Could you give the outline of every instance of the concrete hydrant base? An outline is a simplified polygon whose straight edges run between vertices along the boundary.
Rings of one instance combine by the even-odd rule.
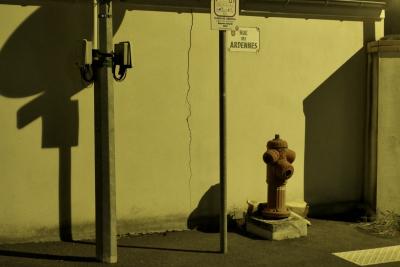
[[[276,220],[267,220],[254,216],[246,216],[246,231],[264,239],[273,240],[280,240],[296,238],[307,236],[307,220],[291,215],[289,218]]]

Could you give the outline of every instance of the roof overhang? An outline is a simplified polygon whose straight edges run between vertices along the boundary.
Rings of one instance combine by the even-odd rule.
[[[350,20],[362,20],[360,21],[372,20],[377,21],[382,19],[382,12],[386,6],[386,1],[348,0],[240,0],[240,14],[247,16],[278,17],[290,17],[310,19],[312,18],[319,19]],[[209,13],[211,0],[119,0],[128,4],[130,9],[181,12],[194,12]]]
[[[386,8],[386,0],[292,0],[240,0],[240,15],[249,16],[274,17],[289,17],[311,19],[355,20],[364,21],[378,21],[382,19],[383,10]],[[210,13],[211,0],[111,0],[114,2],[122,2],[129,10],[148,10],[159,11],[182,12]],[[32,0],[28,1],[24,0],[0,0],[0,4],[23,5],[40,5],[48,3],[79,3],[83,4],[92,2],[92,0]]]

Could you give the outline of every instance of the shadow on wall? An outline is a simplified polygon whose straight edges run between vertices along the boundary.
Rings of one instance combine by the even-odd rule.
[[[17,128],[22,129],[38,118],[42,117],[42,148],[59,148],[59,214],[60,236],[62,240],[72,240],[71,225],[71,147],[78,145],[79,116],[79,109],[77,100],[71,100],[72,96],[84,89],[86,85],[81,81],[79,69],[76,64],[78,57],[79,46],[82,39],[91,39],[92,33],[92,8],[90,4],[77,4],[71,0],[71,4],[67,2],[60,3],[45,1],[14,31],[0,51],[0,70],[1,76],[0,95],[10,98],[19,98],[31,96],[38,94],[34,99],[20,108],[17,113]],[[114,32],[118,29],[123,19],[124,9],[120,4],[115,6]],[[16,1],[16,4],[32,5],[32,1]],[[10,1],[0,0],[0,4],[10,4]]]
[[[310,205],[310,216],[344,220],[354,220],[364,215],[361,205],[363,183],[365,106],[366,58],[365,53],[363,49],[354,54],[351,58],[304,100],[303,104],[306,120],[305,131],[305,186],[305,199]]]
[[[400,34],[400,21],[397,19],[400,15],[400,2],[397,0],[386,0],[387,5],[385,11],[385,18],[384,29],[385,35],[394,34]]]
[[[203,232],[212,233],[219,232],[220,216],[220,184],[215,184],[209,188],[200,200],[197,207],[192,211],[187,220],[187,227],[192,230],[196,229]],[[227,215],[228,230],[232,231],[236,229],[236,223],[231,216]]]
[[[187,227],[190,229],[196,229],[200,231],[209,232],[219,232],[219,224],[220,202],[220,184],[215,184],[209,188],[199,201],[198,205],[191,213],[188,218],[187,223]]]

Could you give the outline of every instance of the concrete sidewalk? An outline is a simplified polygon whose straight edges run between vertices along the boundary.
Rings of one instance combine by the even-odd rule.
[[[238,266],[305,267],[349,267],[357,265],[345,261],[331,254],[333,252],[338,252],[396,245],[400,245],[400,237],[392,238],[386,238],[376,237],[358,230],[349,223],[318,220],[312,220],[313,225],[308,228],[308,236],[304,238],[280,241],[266,241],[236,233],[229,233],[229,252],[225,255],[218,253],[219,245],[219,233],[204,233],[196,231],[171,232],[120,238],[118,242],[118,263],[113,265],[102,264],[95,261],[95,246],[93,241],[61,242],[31,243],[0,246],[0,267],[24,266],[30,267],[37,266],[143,266],[148,267],[173,266],[191,267],[196,266],[228,266],[233,267]],[[378,266],[391,267],[400,266],[400,262],[382,264]]]

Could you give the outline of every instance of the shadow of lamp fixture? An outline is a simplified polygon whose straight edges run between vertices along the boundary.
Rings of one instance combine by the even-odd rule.
[[[117,81],[123,81],[126,76],[128,68],[132,68],[131,49],[130,42],[121,42],[114,45],[114,51],[111,53],[102,53],[97,49],[93,49],[93,45],[91,41],[84,39],[82,43],[82,52],[81,57],[80,68],[82,79],[91,84],[95,79],[95,73],[94,68],[102,66],[108,66],[112,67],[113,78]]]
[[[279,135],[275,135],[275,139],[268,141],[267,146],[267,150],[262,157],[267,166],[267,179],[266,181],[268,185],[268,202],[259,205],[259,214],[265,219],[280,219],[289,217],[290,212],[286,206],[285,200],[286,190],[286,181],[293,175],[294,169],[291,163],[293,163],[295,159],[295,152],[289,149],[286,141],[279,138]]]

